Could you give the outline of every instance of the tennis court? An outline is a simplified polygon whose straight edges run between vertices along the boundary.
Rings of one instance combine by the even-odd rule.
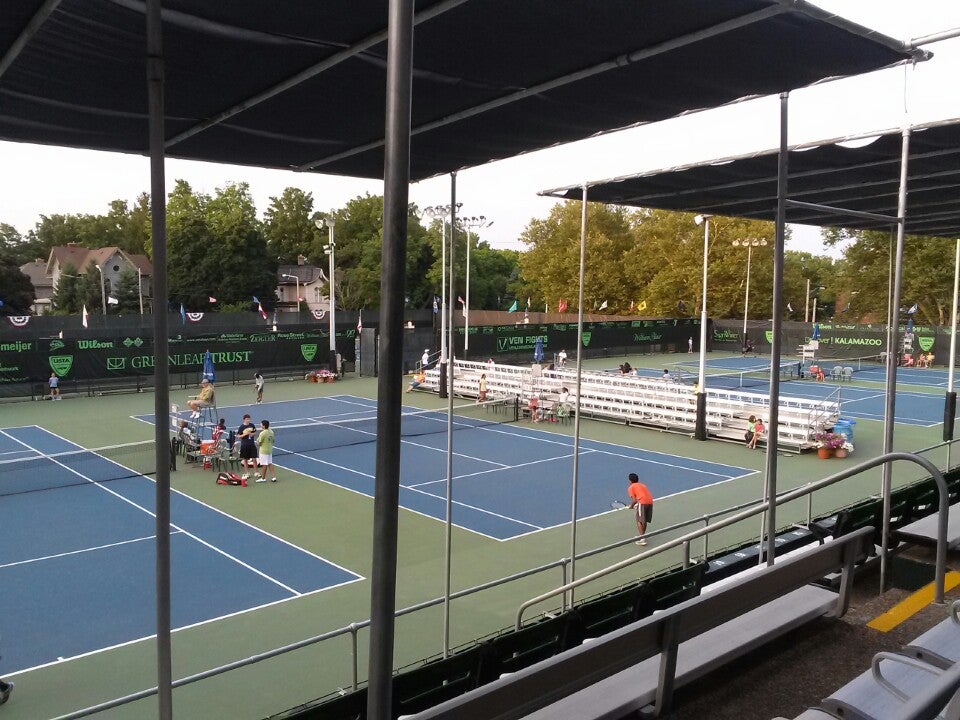
[[[573,441],[570,437],[540,430],[528,422],[516,422],[515,416],[486,405],[468,404],[456,407],[453,422],[452,523],[457,526],[489,538],[508,540],[569,522],[573,455]],[[374,489],[376,401],[359,397],[340,395],[320,398],[269,403],[256,407],[254,421],[267,418],[276,432],[275,462],[277,466],[372,497]],[[685,457],[585,440],[580,443],[578,502],[579,520],[610,511],[610,500],[623,497],[626,475],[637,471],[658,499],[747,475],[753,470]],[[443,521],[446,517],[447,451],[447,412],[404,407],[400,507]],[[220,409],[230,428],[239,425],[246,406]],[[152,414],[137,418],[152,423]]]
[[[858,358],[827,360],[816,363],[825,371],[825,381],[816,383],[809,375],[809,362],[803,365],[803,378],[796,371],[800,360],[781,362],[781,395],[812,400],[832,399],[840,401],[842,416],[855,419],[883,421],[885,414],[886,394],[884,388],[886,369],[877,355]],[[895,413],[895,423],[925,427],[937,426],[943,419],[943,398],[914,388],[947,388],[947,369],[898,368]],[[706,366],[706,388],[737,389],[766,394],[769,384],[769,359],[760,356],[709,357]],[[675,381],[696,383],[698,364],[696,360],[688,360],[668,366]],[[849,380],[837,379],[831,376],[834,366],[852,369]],[[658,378],[662,371],[643,369],[642,375]]]
[[[0,429],[0,485],[3,522],[0,526],[0,617],[4,618],[3,657],[7,671],[25,670],[151,636],[156,626],[154,484],[150,478],[128,469],[103,453],[86,450],[36,425]],[[172,615],[173,628],[180,629],[360,580],[360,576],[175,491],[171,497]]]

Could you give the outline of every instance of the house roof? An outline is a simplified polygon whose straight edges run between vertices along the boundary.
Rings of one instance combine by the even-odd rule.
[[[314,282],[321,278],[323,274],[320,268],[314,265],[296,265],[291,264],[279,266],[277,275],[279,283],[283,285],[296,283],[297,282],[283,275],[292,275],[299,279],[300,285]]]
[[[136,269],[140,268],[142,275],[152,275],[152,264],[146,256],[141,254],[130,254],[115,246],[90,249],[76,245],[68,245],[64,246],[53,246],[46,267],[46,273],[52,275],[54,260],[58,263],[61,269],[68,264],[73,265],[82,274],[91,263],[102,267],[114,254],[118,253]]]
[[[799,0],[509,0],[415,0],[410,175],[415,180],[640,123],[651,122],[760,95],[784,92],[835,76],[857,74],[929,55]],[[166,153],[173,157],[377,178],[383,178],[387,11],[384,0],[314,3],[291,0],[200,3],[195,0],[166,0],[163,5]],[[4,0],[0,23],[0,139],[146,154],[148,131],[144,3],[133,0]]]
[[[41,260],[35,260],[20,266],[19,270],[29,277],[34,288],[48,287],[52,289],[52,279],[47,273],[47,263]]]

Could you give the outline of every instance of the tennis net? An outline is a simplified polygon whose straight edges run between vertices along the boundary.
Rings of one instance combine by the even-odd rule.
[[[54,454],[37,454],[25,457],[0,460],[0,495],[9,495],[88,484],[108,482],[154,475],[156,470],[155,445],[152,440],[90,449],[80,449]]]
[[[281,421],[270,424],[275,433],[275,444],[274,457],[377,442],[377,419],[375,415],[364,417],[337,417],[317,418],[310,422],[285,424]],[[519,405],[516,396],[508,399],[462,404],[453,408],[452,419],[452,430],[457,431],[476,429],[516,422],[519,418]],[[401,415],[401,438],[407,438],[447,433],[447,409],[410,411]]]
[[[771,376],[769,367],[745,370],[724,372],[705,372],[705,384],[708,389],[735,389],[758,388],[769,386]],[[786,381],[798,379],[801,365],[798,361],[782,362],[779,367],[779,376],[781,381]],[[688,364],[676,369],[676,379],[687,384],[697,384],[699,376],[698,372],[692,371]]]
[[[80,449],[54,454],[33,454],[29,456],[0,460],[0,496],[154,476],[156,472],[155,445],[152,440],[87,449]],[[276,439],[274,457],[376,442],[377,420],[375,414],[363,417],[333,418],[317,418],[306,424],[272,423]],[[453,408],[452,430],[460,431],[516,422],[519,417],[518,398],[460,405]],[[401,436],[406,438],[445,433],[447,429],[447,410],[422,410],[404,413],[401,417]]]

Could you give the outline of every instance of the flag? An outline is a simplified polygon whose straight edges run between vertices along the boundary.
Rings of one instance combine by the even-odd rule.
[[[120,304],[118,299],[108,295],[107,300],[108,305],[116,305]]]
[[[1,299],[0,302],[0,307],[3,307],[4,303]]]
[[[567,303],[565,300],[561,299],[559,302],[558,307],[558,313],[562,313],[566,312],[568,305],[567,307]]]
[[[208,302],[212,303],[216,303],[217,301],[216,297],[208,296]]]
[[[463,317],[466,318],[467,316],[467,308],[464,299],[460,296],[458,294],[458,302],[462,305],[461,312]]]
[[[529,311],[531,307],[531,299],[528,295],[527,304],[527,311]]]
[[[358,321],[356,329],[358,334],[361,333],[362,329],[362,311],[361,309],[358,315]]]
[[[457,299],[460,304],[465,304],[465,302],[464,300],[459,294]]]
[[[273,314],[272,324],[275,326],[277,323],[277,310],[275,307]]]
[[[793,309],[791,303],[788,302],[787,307],[788,312],[793,312]]]
[[[439,297],[435,296],[433,298],[433,312],[434,314],[438,314],[439,310],[438,301]]]
[[[851,304],[848,302],[845,306],[843,311],[846,312],[850,310]]]
[[[598,310],[603,310],[607,308],[609,303],[605,299],[599,307]]]
[[[183,303],[181,303],[180,308],[180,312],[182,323],[183,324],[185,324],[186,320],[186,312]]]
[[[912,307],[907,310],[907,314],[913,314],[917,312],[918,308],[918,304],[914,303]]]
[[[263,305],[258,303],[258,310],[262,318],[262,319],[266,320],[267,318],[267,314],[262,306]]]
[[[253,302],[259,305],[261,304],[259,298],[256,296],[252,296]]]
[[[506,311],[511,313],[517,311],[518,307],[518,302],[515,300],[508,310],[509,311]]]
[[[88,326],[88,319],[89,315],[85,305],[83,305],[82,312],[82,326],[86,329]]]
[[[634,310],[635,302],[633,301],[631,301],[630,306],[630,312],[632,312]]]
[[[30,320],[30,316],[9,316],[8,319],[12,325],[19,328],[24,327],[28,324]]]

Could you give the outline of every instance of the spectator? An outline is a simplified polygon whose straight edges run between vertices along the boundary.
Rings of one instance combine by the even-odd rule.
[[[421,369],[425,370],[428,367],[430,359],[430,352],[429,348],[425,349],[421,358]]]
[[[562,349],[557,355],[557,365],[560,369],[564,369],[567,358],[567,354],[565,350],[566,349]]]
[[[486,374],[482,373],[479,379],[478,388],[478,402],[486,401],[487,397],[487,385]]]
[[[748,419],[748,424],[747,428],[745,432],[745,443],[748,448],[750,447],[753,440],[755,424],[756,424],[756,416],[750,415]]]
[[[414,375],[406,392],[410,392],[420,387],[424,383],[425,379],[425,373],[421,370]]]
[[[59,387],[59,378],[54,371],[52,372],[48,381],[50,392],[51,400],[59,400],[61,399]]]
[[[220,418],[217,425],[213,429],[211,439],[215,447],[221,439],[226,440],[225,436],[226,432],[225,422],[225,418]]]
[[[765,431],[765,427],[761,418],[757,418],[754,427],[752,437],[746,446],[751,449],[756,449],[757,441],[761,439]]]

